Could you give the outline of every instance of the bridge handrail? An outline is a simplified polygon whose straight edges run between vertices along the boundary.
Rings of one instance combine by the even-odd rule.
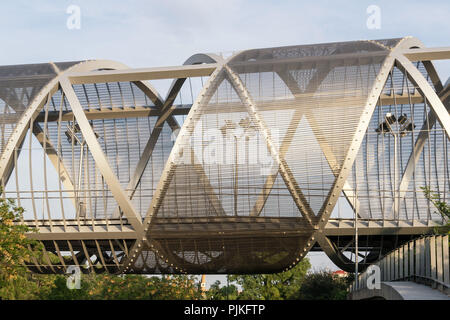
[[[446,293],[450,292],[449,235],[433,235],[431,236],[425,236],[412,240],[393,250],[381,258],[378,262],[373,264],[379,267],[380,271],[380,281],[412,281],[427,284]],[[368,278],[373,274],[367,270],[358,275],[358,286],[355,280],[349,288],[351,292],[367,288]]]

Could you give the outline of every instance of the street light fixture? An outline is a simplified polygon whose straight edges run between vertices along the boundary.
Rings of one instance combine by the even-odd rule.
[[[248,143],[249,137],[255,135],[257,131],[256,127],[248,117],[242,119],[237,123],[231,120],[225,120],[225,124],[220,128],[220,130],[224,138],[230,134],[233,136],[235,144],[235,159],[234,182],[234,213],[237,217],[237,207],[238,185],[238,139],[237,134],[229,133],[229,129],[230,131],[236,130],[239,126],[243,129],[243,133],[246,137],[246,143]]]
[[[69,143],[73,143],[75,145],[80,144],[80,152],[79,171],[78,175],[77,188],[75,192],[75,199],[78,204],[78,208],[77,213],[78,217],[86,217],[86,211],[85,204],[80,199],[79,193],[81,189],[81,182],[82,166],[85,149],[84,148],[86,142],[83,137],[79,125],[74,123],[76,122],[72,122],[72,127],[69,122],[67,125],[67,129],[65,132],[65,134]],[[99,136],[94,130],[94,134],[98,140]],[[80,133],[80,137],[77,136],[78,133]],[[92,127],[92,122],[91,125]]]
[[[385,114],[385,121],[379,124],[379,125],[375,131],[379,134],[391,134],[394,138],[394,203],[394,220],[400,211],[399,204],[397,185],[397,177],[398,173],[397,164],[397,145],[398,137],[403,137],[407,135],[412,132],[415,126],[411,120],[406,114],[401,115],[398,119],[390,112]]]

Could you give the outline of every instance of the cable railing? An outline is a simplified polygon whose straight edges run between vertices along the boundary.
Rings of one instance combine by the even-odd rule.
[[[368,267],[365,272],[358,275],[358,279],[350,286],[350,292],[371,288],[369,284],[377,277],[373,277],[377,270],[374,266],[379,268],[380,275],[379,279],[381,282],[400,281],[412,281],[430,286],[441,291],[446,294],[450,294],[449,235],[434,235],[432,236],[426,236],[416,239],[410,241],[388,253],[376,263]]]

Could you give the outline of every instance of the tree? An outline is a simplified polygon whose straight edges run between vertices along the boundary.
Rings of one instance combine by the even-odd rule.
[[[94,284],[89,278],[85,280],[80,283],[80,289],[69,289],[67,286],[67,277],[61,275],[57,275],[53,277],[53,283],[48,284],[47,287],[43,287],[39,293],[38,296],[39,299],[50,300],[85,300],[90,298],[88,293],[90,289]]]
[[[350,278],[344,277],[339,277],[334,275],[329,271],[320,271],[315,273],[310,273],[306,276],[302,285],[300,289],[297,293],[297,298],[303,300],[345,300],[347,296],[347,289],[351,281]]]
[[[29,282],[29,278],[30,274],[25,265],[26,262],[30,261],[33,254],[39,259],[41,256],[42,245],[38,241],[27,238],[26,233],[32,232],[36,232],[36,230],[18,222],[22,220],[24,209],[16,205],[13,199],[8,199],[0,198],[0,299],[25,299],[30,297],[36,286]]]
[[[242,287],[242,292],[238,295],[238,299],[247,299],[251,300],[255,299],[264,300],[278,300],[295,299],[296,295],[300,289],[307,272],[311,266],[309,259],[304,258],[293,268],[285,272],[273,274],[240,275],[233,275],[229,276],[229,280],[235,282]]]
[[[421,187],[428,201],[429,201],[435,206],[438,211],[439,214],[445,219],[447,219],[447,222],[445,226],[438,228],[435,229],[435,232],[439,234],[450,234],[450,205],[444,201],[440,201],[440,196],[439,194],[434,192],[428,187]]]
[[[206,298],[209,300],[235,300],[237,299],[239,294],[238,292],[238,288],[234,285],[233,284],[220,287],[221,283],[218,279],[214,284],[211,285],[209,289],[206,293]]]
[[[41,299],[58,300],[167,300],[201,299],[201,293],[193,276],[177,275],[173,276],[149,277],[138,275],[83,274],[81,278],[81,289],[68,289],[66,285],[66,277],[58,275],[54,282],[54,285],[48,293],[40,296]]]
[[[140,275],[131,275],[115,276],[106,274],[98,276],[98,281],[95,287],[90,290],[89,294],[92,299],[117,299],[162,300],[176,300],[201,299],[201,293],[193,276],[179,275],[154,277],[147,277]]]

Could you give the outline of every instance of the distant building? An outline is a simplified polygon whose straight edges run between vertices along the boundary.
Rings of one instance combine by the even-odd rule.
[[[336,277],[346,277],[348,276],[348,272],[346,272],[342,270],[338,270],[333,272],[332,271],[332,275]]]

